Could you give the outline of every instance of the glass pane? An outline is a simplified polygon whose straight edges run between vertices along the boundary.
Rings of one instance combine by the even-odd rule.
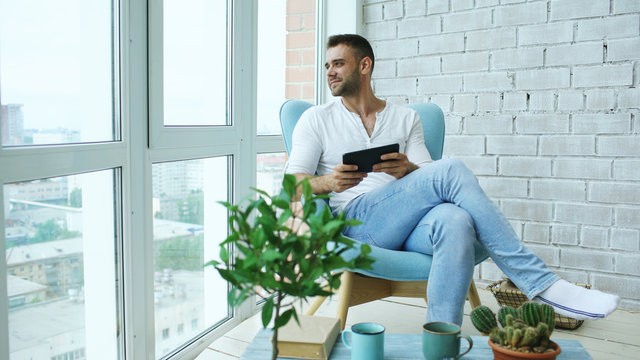
[[[18,1],[0,0],[0,120],[3,146],[109,141],[114,140],[114,83],[117,79],[113,72],[112,23],[112,2],[108,0],[63,0],[59,1],[41,0]]]
[[[281,191],[285,165],[286,161],[286,153],[282,152],[283,153],[267,153],[257,154],[256,162],[257,170],[257,188],[266,192],[271,195],[276,195]],[[257,303],[261,303],[269,294],[258,287],[258,291],[261,296],[256,299]]]
[[[227,1],[195,0],[163,0],[163,72],[164,124],[168,126],[193,125],[226,125],[226,89],[227,59],[226,55],[227,43]]]
[[[280,107],[285,99],[301,99],[315,104],[315,72],[316,0],[308,0],[289,1],[283,0],[271,0],[258,2],[258,69],[257,90],[258,94],[257,133],[261,135],[267,135],[280,134],[280,129],[278,116]]]
[[[4,185],[8,300],[9,306],[9,345],[10,359],[86,358],[119,358],[119,335],[118,294],[115,253],[117,254],[114,209],[114,170],[99,172]]]
[[[273,195],[279,193],[282,187],[282,181],[284,173],[284,168],[286,160],[286,155],[283,151],[282,153],[266,153],[257,155],[257,188],[266,191],[268,194]]]
[[[227,285],[212,267],[202,267],[206,262],[219,257],[219,245],[227,237],[227,210],[217,201],[228,201],[228,157],[212,158],[154,164],[152,169],[153,179],[154,246],[155,296],[155,331],[156,357],[162,357],[229,316],[227,301]]]

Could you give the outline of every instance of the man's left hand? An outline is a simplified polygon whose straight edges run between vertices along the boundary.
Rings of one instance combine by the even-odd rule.
[[[381,156],[381,159],[386,161],[373,165],[373,172],[383,172],[395,177],[399,179],[418,168],[416,165],[410,162],[405,154],[401,153],[389,153]]]

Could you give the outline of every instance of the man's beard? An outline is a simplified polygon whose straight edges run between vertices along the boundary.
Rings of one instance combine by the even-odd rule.
[[[330,88],[331,92],[333,96],[343,96],[341,97],[350,96],[356,94],[360,89],[361,85],[358,71],[356,70],[350,74],[346,77],[342,79],[341,83],[335,88]]]

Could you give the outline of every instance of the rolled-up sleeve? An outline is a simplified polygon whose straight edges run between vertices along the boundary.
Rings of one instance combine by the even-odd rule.
[[[319,133],[314,125],[315,120],[313,108],[305,111],[296,125],[292,135],[292,147],[290,156],[285,167],[285,173],[290,174],[302,173],[312,175],[316,173],[318,163],[322,153],[322,140]]]
[[[414,111],[413,123],[407,142],[405,151],[409,161],[420,167],[428,164],[432,162],[432,159],[424,141],[424,135],[421,121],[418,114]]]

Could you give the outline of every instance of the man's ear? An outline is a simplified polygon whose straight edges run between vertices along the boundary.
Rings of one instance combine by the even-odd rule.
[[[360,72],[362,75],[371,74],[372,68],[371,70],[372,62],[372,61],[370,57],[365,56],[365,57],[361,59],[360,64]]]

